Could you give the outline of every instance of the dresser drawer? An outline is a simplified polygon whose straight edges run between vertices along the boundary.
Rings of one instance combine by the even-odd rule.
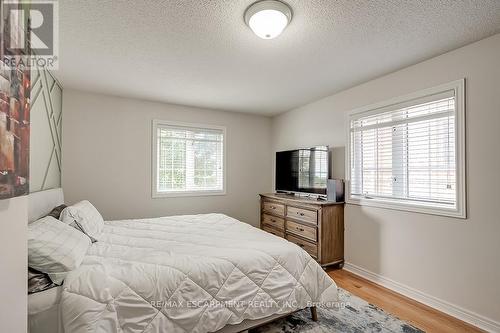
[[[263,225],[262,230],[263,230],[276,236],[283,238],[285,237],[284,232],[268,226],[267,225]]]
[[[264,225],[268,225],[280,230],[284,231],[284,220],[285,219],[266,214],[263,214],[262,218],[262,222]]]
[[[265,201],[263,204],[263,209],[266,213],[267,212],[281,216],[284,216],[285,208],[286,207],[282,204],[280,204],[278,203]]]
[[[286,239],[289,241],[294,243],[302,248],[312,256],[312,257],[317,258],[317,245],[313,243],[306,241],[294,236],[287,234]]]
[[[315,224],[317,224],[317,211],[299,208],[291,206],[287,206],[287,217],[294,218],[303,221]]]
[[[286,231],[300,236],[304,238],[309,239],[315,242],[317,241],[317,231],[316,227],[311,226],[307,226],[302,224],[291,221],[287,221],[286,227]]]

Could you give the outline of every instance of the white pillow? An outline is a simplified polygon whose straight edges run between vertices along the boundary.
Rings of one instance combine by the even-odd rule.
[[[84,234],[77,230],[65,224],[51,216],[47,216],[36,221],[28,225],[28,266],[41,272],[48,274],[52,281],[57,284],[61,284],[67,273],[79,267],[91,243],[89,238]]]
[[[71,206],[66,207],[61,213],[60,220],[69,225],[73,224],[75,222],[82,230],[86,234],[92,239],[97,239],[102,232],[104,224],[104,221],[101,215],[93,205],[87,200],[83,200]]]

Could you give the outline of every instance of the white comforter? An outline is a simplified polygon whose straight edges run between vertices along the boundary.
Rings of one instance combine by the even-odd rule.
[[[276,314],[283,314],[318,303],[334,303],[337,299],[337,288],[334,282],[306,252],[294,244],[224,215],[218,214],[178,216],[152,219],[130,220],[105,222],[104,230],[98,242],[92,245],[82,265],[68,275],[65,281],[61,303],[63,325],[66,332],[212,332],[228,324],[236,324],[246,319],[257,319]]]

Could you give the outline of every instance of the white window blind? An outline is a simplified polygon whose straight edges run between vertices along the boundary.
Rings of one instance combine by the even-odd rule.
[[[463,163],[458,163],[457,148],[457,89],[446,90],[359,113],[351,116],[349,132],[350,136],[350,181],[349,197],[388,203],[395,203],[453,211],[457,211],[463,199],[459,190],[463,185],[457,176],[464,170],[457,170]]]
[[[198,125],[175,124],[169,123],[155,122],[154,128],[155,154],[155,166],[154,193],[158,196],[176,194],[220,194],[224,192],[224,151],[225,129],[221,127]]]

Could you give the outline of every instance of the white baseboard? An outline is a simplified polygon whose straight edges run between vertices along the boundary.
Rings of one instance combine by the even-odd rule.
[[[360,276],[366,279],[403,295],[433,308],[471,324],[479,328],[489,332],[500,332],[500,322],[496,321],[473,312],[427,294],[385,277],[367,270],[363,268],[347,262],[343,265],[345,270]]]

